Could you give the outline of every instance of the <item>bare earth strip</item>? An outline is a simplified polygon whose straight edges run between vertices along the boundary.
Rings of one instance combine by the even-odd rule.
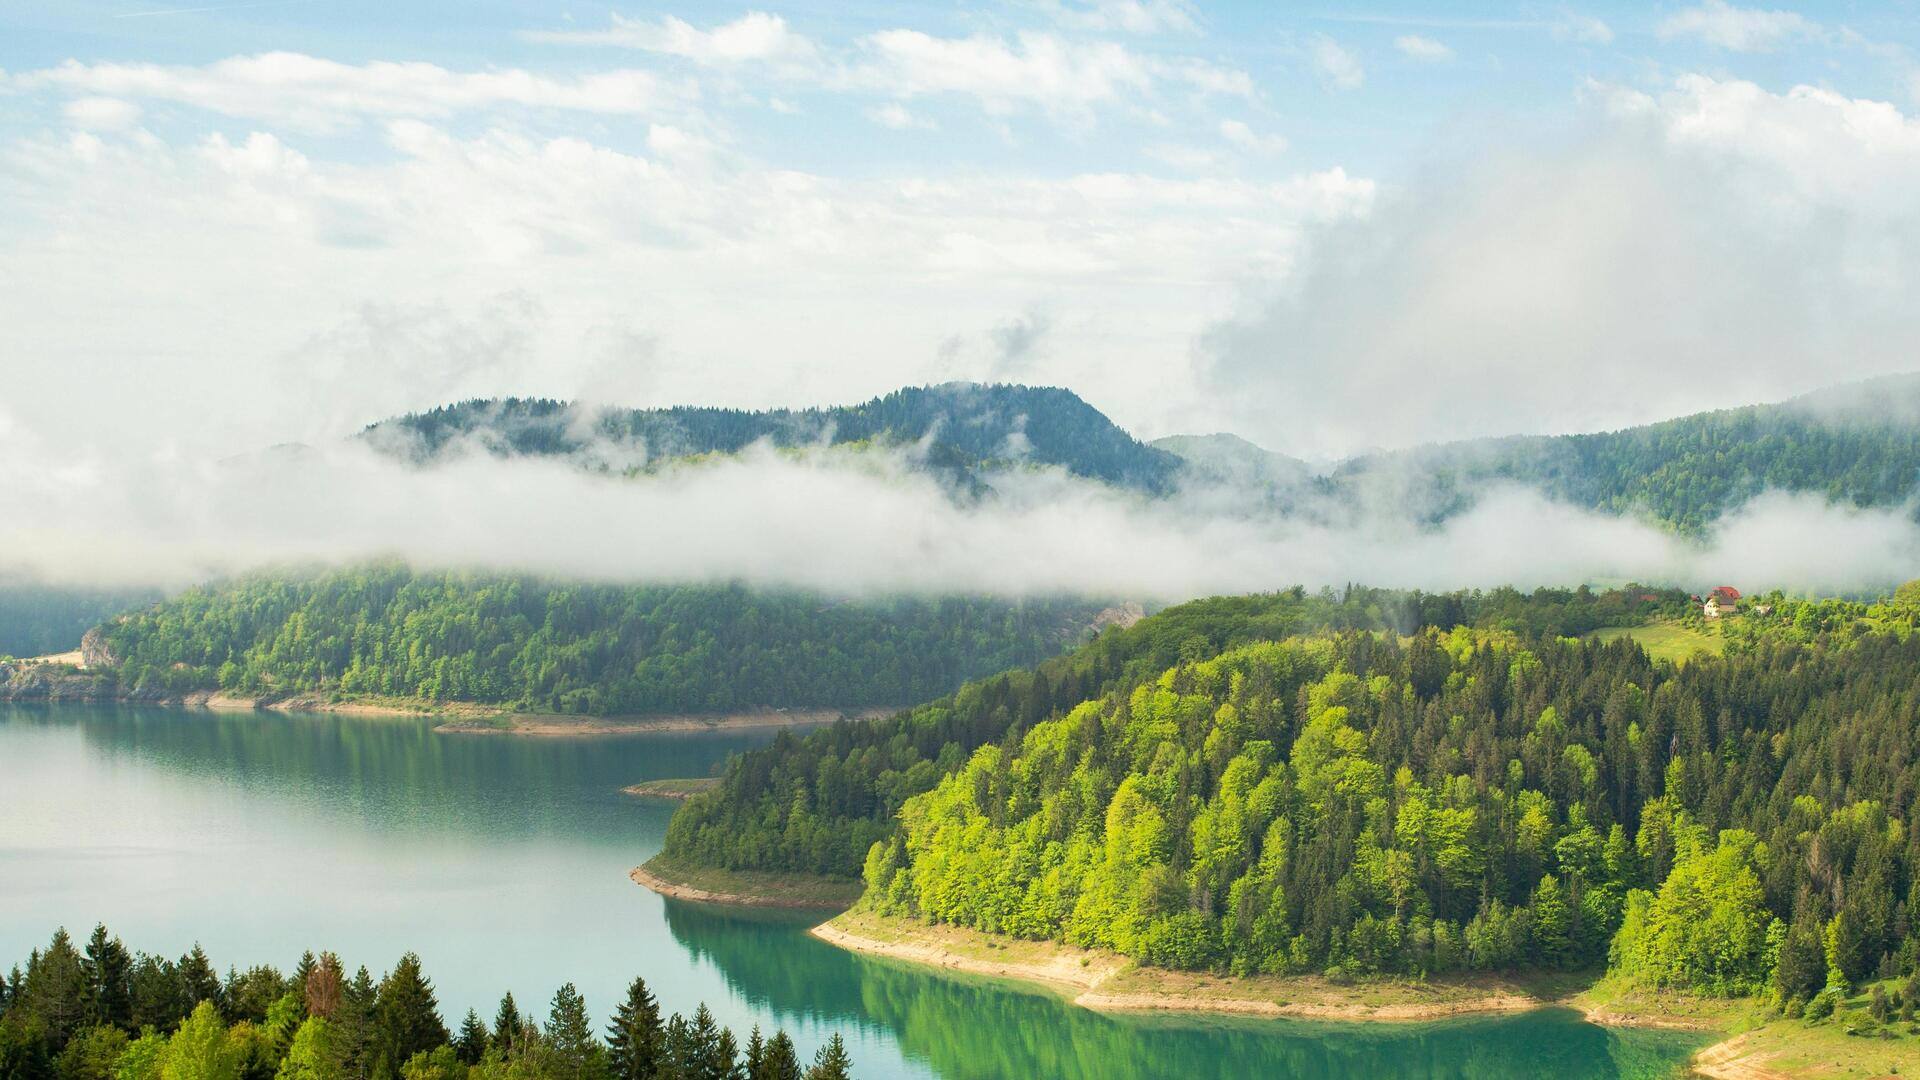
[[[1494,984],[1436,988],[1369,984],[1341,985],[1319,978],[1243,979],[1159,970],[1145,972],[1125,957],[1050,942],[1006,941],[954,927],[930,927],[858,913],[814,928],[814,936],[852,951],[934,966],[951,971],[1032,982],[1065,994],[1074,1004],[1097,1011],[1182,1011],[1333,1021],[1416,1022],[1479,1014],[1511,1013],[1539,1008],[1548,1003],[1522,989]]]
[[[1765,1063],[1772,1055],[1749,1052],[1747,1046],[1748,1036],[1744,1034],[1707,1047],[1695,1055],[1691,1067],[1696,1074],[1716,1080],[1791,1080],[1791,1074],[1768,1068]]]

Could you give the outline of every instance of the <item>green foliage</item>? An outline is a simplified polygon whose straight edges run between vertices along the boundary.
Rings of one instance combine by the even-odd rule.
[[[1239,972],[1426,973],[1465,969],[1614,966],[1649,983],[1728,995],[1777,988],[1790,998],[1914,967],[1920,944],[1907,910],[1915,847],[1905,820],[1920,784],[1920,687],[1920,639],[1885,623],[1805,635],[1788,622],[1683,667],[1653,662],[1632,641],[1595,642],[1529,631],[1494,603],[1462,599],[1459,611],[1489,628],[1390,634],[1364,628],[1382,598],[1281,596],[1176,609],[1028,672],[998,677],[888,723],[846,726],[736,759],[722,788],[691,801],[670,827],[669,844],[700,851],[701,829],[735,821],[747,857],[807,858],[796,837],[832,853],[850,837],[872,839],[861,859],[869,904],[883,911],[997,933],[1115,949],[1154,965]]]
[[[726,711],[755,706],[867,706],[920,700],[948,691],[967,678],[1039,660],[1071,642],[1095,609],[1081,602],[946,598],[840,602],[813,594],[723,586],[643,587],[564,585],[528,576],[414,571],[386,564],[307,574],[261,574],[195,589],[105,628],[124,688],[138,694],[214,687],[247,694],[326,692],[489,703],[549,712],[595,714]]]
[[[701,1004],[691,1018],[676,1014],[662,1024],[657,1003],[640,978],[634,980],[604,1043],[592,1032],[586,1002],[570,983],[557,990],[544,1028],[526,1022],[507,994],[491,1042],[485,1025],[470,1010],[457,1039],[449,1038],[416,955],[408,953],[376,984],[364,967],[348,980],[334,954],[307,955],[291,979],[264,965],[230,976],[227,987],[281,987],[258,1021],[233,1014],[251,991],[203,997],[176,1023],[133,1029],[128,1022],[81,1023],[62,1033],[49,1022],[83,1013],[99,995],[87,986],[83,965],[64,930],[0,983],[0,1080],[592,1080],[800,1080],[802,1073],[792,1041],[783,1030],[764,1040],[755,1028],[743,1063],[735,1036]],[[844,1044],[835,1035],[806,1074],[840,1080],[851,1074]],[[103,955],[119,942],[101,927],[93,934],[89,956]],[[126,982],[151,959],[143,954],[126,966]],[[212,965],[196,948],[192,967]],[[189,964],[164,966],[177,979]],[[88,961],[97,970],[111,972],[115,966]]]
[[[784,733],[769,747],[734,758],[720,787],[687,800],[672,819],[664,849],[670,858],[729,869],[792,870],[851,877],[860,874],[871,845],[894,834],[900,807],[964,764],[983,745],[1016,741],[1020,733],[1091,698],[1149,681],[1184,657],[1209,656],[1238,645],[1319,630],[1395,629],[1406,633],[1421,627],[1472,623],[1558,636],[1583,633],[1601,625],[1630,623],[1685,601],[1684,595],[1631,588],[1616,591],[1540,590],[1528,596],[1509,589],[1434,595],[1351,588],[1345,594],[1292,592],[1206,599],[1168,609],[1124,630],[1114,629],[1070,654],[1018,671],[969,683],[954,694],[884,721],[836,725],[799,738]],[[1447,676],[1449,661],[1435,650],[1418,651],[1410,677],[1422,693],[1432,693]]]

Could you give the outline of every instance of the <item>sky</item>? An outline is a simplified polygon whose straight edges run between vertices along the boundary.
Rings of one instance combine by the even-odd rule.
[[[234,477],[222,464],[286,442],[328,447],[375,419],[472,396],[539,395],[630,406],[851,403],[905,385],[964,379],[1068,386],[1141,437],[1224,431],[1321,462],[1364,450],[1494,434],[1604,430],[1920,366],[1920,3],[1340,4],[1114,0],[614,5],[336,0],[16,0],[0,8],[0,493],[14,512],[0,538],[51,563],[133,566],[155,548],[175,579],[206,569],[226,536],[254,557],[399,544],[453,560],[486,552],[388,529],[412,508],[486,517],[473,499],[343,464],[307,489]],[[1351,574],[1352,536],[1275,549],[1272,536],[1219,536],[1220,548],[1115,551],[1109,579],[1125,584],[1161,565],[1262,568],[1165,580],[1163,594]],[[732,485],[742,506],[689,505],[719,521],[812,489],[812,480],[759,469]],[[1361,568],[1417,585],[1419,560],[1473,563],[1475,582],[1504,572],[1430,537]],[[1143,538],[1179,530],[1080,492],[1057,500]],[[549,532],[487,527],[523,555],[592,527],[549,505]],[[744,547],[718,568],[676,564],[663,534],[653,572],[732,574],[772,557]],[[941,520],[945,510],[832,487],[822,492],[896,510],[892,523]],[[545,502],[568,483],[525,469],[493,497]],[[1032,588],[1094,566],[1064,540]],[[1547,561],[1523,566],[1538,581],[1623,569]],[[1684,577],[1659,536],[1617,545]],[[1783,503],[1761,510],[1820,529],[1817,509]],[[979,522],[1013,539],[1046,521]],[[1904,518],[1855,528],[1864,550]],[[619,559],[579,557],[565,566],[614,574]],[[650,522],[679,504],[620,508]]]
[[[65,0],[0,8],[0,425],[75,458],[129,444],[149,453],[240,453],[277,442],[326,440],[393,412],[469,396],[536,394],[623,403],[763,406],[853,401],[904,385],[963,378],[1067,385],[1144,437],[1225,429],[1306,457],[1480,434],[1613,427],[1911,367],[1920,269],[1920,5],[1353,5],[1191,3],[1181,0],[621,6],[484,2],[380,4],[350,0]]]

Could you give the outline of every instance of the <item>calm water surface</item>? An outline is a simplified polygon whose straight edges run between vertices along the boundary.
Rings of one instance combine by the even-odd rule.
[[[620,787],[643,779],[704,775],[730,752],[767,740],[768,734],[669,735],[570,740],[434,735],[422,721],[79,707],[0,707],[0,963],[21,959],[63,923],[79,937],[103,920],[132,947],[178,955],[198,940],[221,967],[266,962],[290,968],[303,949],[331,948],[378,973],[409,948],[421,954],[451,1023],[472,1006],[489,1018],[503,990],[538,1015],[560,982],[575,982],[602,1018],[634,974],[645,975],[666,1009],[689,1012],[702,1000],[735,1029],[786,1027],[808,1052],[835,1029],[846,1035],[862,1078],[944,1078],[1473,1077],[1670,1077],[1701,1040],[1671,1033],[1604,1031],[1563,1012],[1408,1028],[1104,1017],[1006,984],[940,975],[845,953],[805,936],[806,921],[668,902],[627,882],[626,871],[659,850],[672,804],[623,796]]]

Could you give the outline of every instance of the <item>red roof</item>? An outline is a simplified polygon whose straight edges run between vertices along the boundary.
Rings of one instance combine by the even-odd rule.
[[[1741,593],[1733,587],[1724,585],[1715,588],[1711,595],[1716,599],[1729,602],[1737,602],[1741,597]]]

